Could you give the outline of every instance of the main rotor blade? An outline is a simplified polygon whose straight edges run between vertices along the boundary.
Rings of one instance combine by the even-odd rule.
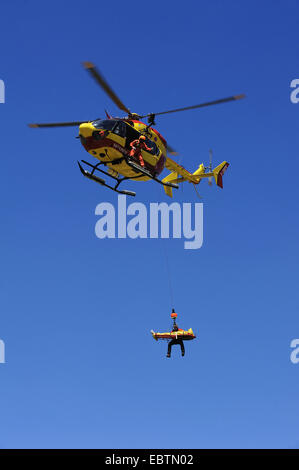
[[[170,155],[177,156],[178,154],[178,152],[172,147],[167,143],[167,153],[172,154]]]
[[[88,71],[91,75],[102,88],[106,93],[118,107],[120,109],[130,115],[130,111],[118,97],[111,88],[104,78],[100,73],[93,63],[89,62],[83,62],[83,65]]]
[[[239,95],[237,95],[222,99],[212,101],[203,103],[196,105],[180,108],[175,109],[157,113],[151,113],[147,115],[141,116],[139,117],[143,118],[148,117],[152,114],[156,115],[154,116],[177,112],[189,110],[198,108],[205,107],[217,104],[225,103],[226,102],[238,100],[243,98],[246,96],[243,94]]]
[[[28,124],[29,127],[34,128],[42,128],[59,127],[78,126],[83,123],[86,122],[90,122],[88,121],[77,121],[73,122],[69,122],[51,123],[34,123]]]

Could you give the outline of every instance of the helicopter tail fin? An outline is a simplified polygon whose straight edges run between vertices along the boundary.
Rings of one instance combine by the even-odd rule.
[[[196,176],[203,175],[205,171],[204,165],[202,164],[200,164],[198,168],[193,174],[193,176]]]
[[[229,165],[229,163],[225,161],[224,161],[214,169],[213,170],[213,175],[216,183],[219,187],[223,188],[223,182],[222,177]]]

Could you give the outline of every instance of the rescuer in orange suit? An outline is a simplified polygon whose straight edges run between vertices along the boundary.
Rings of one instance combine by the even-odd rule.
[[[145,166],[144,161],[142,157],[141,150],[145,150],[149,151],[153,150],[147,146],[145,142],[146,138],[142,134],[139,138],[131,142],[130,145],[132,149],[129,156],[137,159],[138,157],[141,166],[143,167]]]

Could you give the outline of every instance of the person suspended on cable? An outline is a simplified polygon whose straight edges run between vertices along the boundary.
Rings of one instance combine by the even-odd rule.
[[[185,354],[185,349],[183,341],[195,339],[196,337],[193,332],[191,328],[187,330],[180,329],[176,323],[177,313],[172,309],[171,317],[173,320],[173,324],[172,331],[163,333],[155,333],[152,329],[151,331],[152,335],[155,340],[162,339],[170,340],[167,351],[167,357],[170,358],[171,354],[172,346],[178,344],[181,348],[181,353],[183,357]]]
[[[143,158],[141,152],[141,150],[151,151],[152,149],[147,146],[145,142],[146,138],[142,135],[137,139],[136,139],[129,144],[133,148],[130,152],[129,156],[133,158],[139,159],[140,164],[143,168],[145,166]]]
[[[180,345],[181,349],[181,353],[183,357],[185,354],[185,350],[184,345],[182,339],[179,339],[177,336],[176,339],[172,339],[168,344],[167,355],[168,359],[169,357],[170,359],[171,355],[172,346],[178,344],[176,345]],[[179,329],[176,323],[177,314],[174,311],[174,309],[172,309],[171,317],[173,318],[173,324],[172,333],[175,333],[179,331],[185,331]]]

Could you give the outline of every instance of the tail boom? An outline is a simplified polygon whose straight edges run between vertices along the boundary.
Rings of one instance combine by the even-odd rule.
[[[187,181],[194,184],[199,184],[202,178],[209,178],[214,177],[216,183],[219,187],[223,188],[223,181],[222,177],[229,165],[229,163],[225,161],[209,172],[206,173],[206,168],[204,164],[200,164],[197,170],[193,173],[191,173],[181,166],[175,162],[168,158],[166,167],[173,171],[163,179],[161,183],[175,184]],[[172,197],[172,187],[164,186],[165,191],[168,196]]]

